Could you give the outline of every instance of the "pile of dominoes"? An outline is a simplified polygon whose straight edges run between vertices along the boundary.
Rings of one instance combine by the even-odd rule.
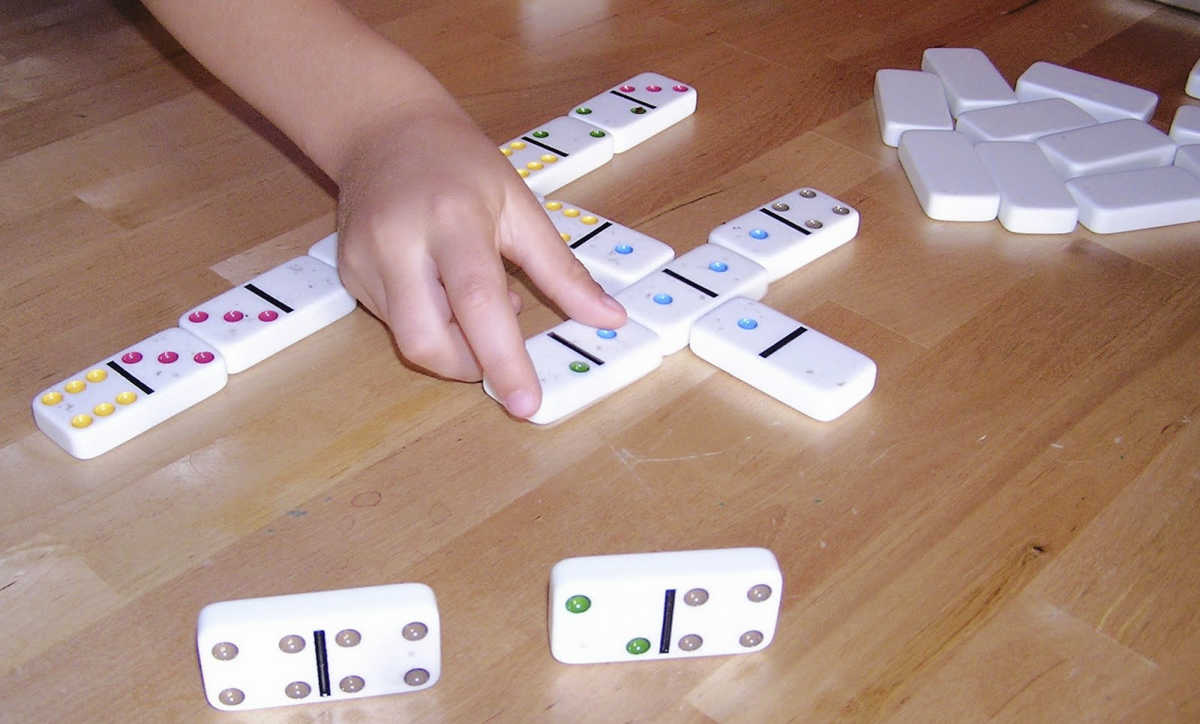
[[[1200,220],[1200,105],[1179,106],[1167,135],[1148,123],[1158,104],[1158,96],[1147,90],[1044,61],[1034,62],[1017,80],[1015,92],[983,52],[972,48],[931,48],[924,51],[920,70],[882,69],[875,76],[875,101],[883,143],[898,148],[899,158],[923,210],[932,219],[952,221],[999,221],[1007,230],[1018,233],[1057,234],[1072,232],[1077,222],[1098,234],[1125,232]],[[1185,92],[1200,98],[1200,61],[1190,73]]]

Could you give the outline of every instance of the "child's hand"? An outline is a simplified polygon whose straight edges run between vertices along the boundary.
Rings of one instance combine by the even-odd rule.
[[[406,360],[439,375],[460,380],[487,378],[512,415],[527,418],[540,407],[540,390],[516,320],[521,298],[509,290],[502,256],[519,265],[536,285],[569,316],[592,326],[616,328],[625,322],[625,311],[595,283],[565,245],[535,198],[499,151],[455,104],[425,103],[382,120],[361,136],[340,176],[339,226],[339,273],[348,290],[389,326]]]
[[[486,377],[512,414],[528,418],[540,405],[540,390],[514,315],[520,299],[508,293],[502,255],[521,266],[535,284],[569,316],[594,326],[617,327],[624,323],[624,310],[595,284],[560,239],[544,212],[496,147],[482,135],[442,85],[412,57],[373,30],[335,0],[207,0],[201,2],[143,1],[201,62],[283,130],[340,187],[339,272],[349,291],[390,326],[401,352],[411,362],[446,377],[468,380]]]

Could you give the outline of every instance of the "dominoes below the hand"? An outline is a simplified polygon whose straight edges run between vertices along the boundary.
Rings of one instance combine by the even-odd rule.
[[[337,253],[338,233],[334,232],[323,238],[310,247],[307,254],[327,265],[334,268],[337,268]]]
[[[763,548],[720,549],[582,557],[561,560],[551,569],[549,605],[551,653],[559,662],[571,664],[669,659],[757,652],[770,645],[775,633],[782,591],[782,575],[775,555]]]
[[[179,320],[180,327],[200,337],[219,351],[230,374],[240,372],[354,311],[356,302],[340,284],[336,269],[310,256],[301,256],[287,262],[184,313]]]
[[[205,605],[197,620],[197,644],[206,699],[217,709],[235,711],[417,691],[431,687],[439,680],[441,670],[440,623],[436,599],[430,587],[419,583],[396,584],[227,601]]]
[[[639,379],[658,367],[662,360],[658,337],[651,331],[631,320],[616,330],[593,328],[572,320],[566,321],[525,341],[525,347],[533,363],[542,390],[542,401],[538,411],[528,419],[536,424],[549,424],[581,410]],[[485,379],[484,390],[495,399],[499,399],[490,384]]]
[[[33,416],[38,427],[52,440],[79,460],[93,458],[127,441],[217,392],[226,385],[227,373],[225,362],[213,346],[180,328],[169,328],[149,337],[39,393],[32,401]]]
[[[744,298],[736,298],[726,302],[699,319],[691,330],[690,347],[697,356],[808,416],[821,421],[835,420],[867,396],[873,389],[876,377],[876,364],[863,354],[759,302]]]
[[[709,234],[708,241],[735,251],[767,269],[770,282],[779,279],[849,241],[857,234],[860,220],[857,210],[822,192],[811,188],[802,188],[770,201],[765,205],[718,226]]]
[[[607,131],[571,117],[558,117],[500,146],[500,150],[507,158],[533,192],[539,195],[545,195],[598,168],[611,160],[614,152],[614,139]]]
[[[570,115],[606,131],[614,138],[614,152],[621,153],[676,124],[695,112],[698,94],[691,86],[657,73],[643,72],[626,81],[575,106]]]
[[[564,242],[571,248],[577,258],[607,293],[614,294],[668,262],[674,257],[674,250],[667,244],[581,208],[556,200],[545,200],[543,206]]]
[[[625,307],[630,319],[648,328],[659,337],[659,348],[664,357],[687,346],[689,330],[696,319],[732,296],[743,296],[757,299],[765,295],[769,275],[764,267],[728,248],[711,243],[698,246],[616,294],[615,298]]]

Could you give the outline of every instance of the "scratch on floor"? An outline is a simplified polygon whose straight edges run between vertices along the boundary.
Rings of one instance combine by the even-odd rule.
[[[1111,604],[1101,617],[1095,627],[1097,631],[1102,631],[1109,616],[1116,607],[1120,605],[1133,588],[1133,584],[1130,584]]]
[[[890,445],[886,448],[870,462],[868,467],[873,466],[889,454],[891,450],[895,447],[895,444]]]
[[[721,455],[725,454],[726,450],[712,451],[680,456],[651,458],[644,457],[640,457],[635,453],[625,448],[618,449],[609,445],[614,453],[627,467],[636,466],[645,463],[679,462]]]

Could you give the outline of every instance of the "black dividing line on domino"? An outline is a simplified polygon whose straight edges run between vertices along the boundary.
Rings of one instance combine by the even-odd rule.
[[[657,108],[657,106],[634,97],[620,92],[616,90],[610,90],[610,93],[617,96],[651,109]]]
[[[109,361],[106,365],[139,389],[145,394],[151,394],[155,391],[131,373],[123,368],[115,361]]]
[[[791,342],[807,331],[807,328],[801,326],[796,329],[770,346],[758,354],[761,358],[767,358],[777,351]]]
[[[331,695],[325,634],[324,630],[316,630],[313,633],[317,672],[317,676],[319,695],[323,697]]]
[[[715,298],[719,296],[718,293],[711,290],[669,269],[663,269],[662,271],[669,276],[705,294],[710,297]]]
[[[795,230],[800,232],[805,235],[810,235],[812,232],[802,226],[798,225],[779,215],[765,208],[761,208],[759,211]]]
[[[667,589],[664,596],[663,617],[659,648],[659,653],[666,654],[670,652],[670,647],[673,619],[673,613],[676,593],[675,589]]]
[[[589,353],[583,349],[567,340],[553,331],[547,334],[550,338],[584,357],[593,363],[599,366],[604,364],[604,361]]]
[[[569,245],[570,249],[575,249],[585,243],[592,238],[596,236],[611,226],[611,222],[607,221],[603,224],[578,240]]]
[[[285,313],[291,313],[293,308],[254,285],[247,283],[244,288],[276,307]]]
[[[563,157],[569,157],[568,153],[562,150],[541,142],[528,136],[523,136],[521,140]]]

